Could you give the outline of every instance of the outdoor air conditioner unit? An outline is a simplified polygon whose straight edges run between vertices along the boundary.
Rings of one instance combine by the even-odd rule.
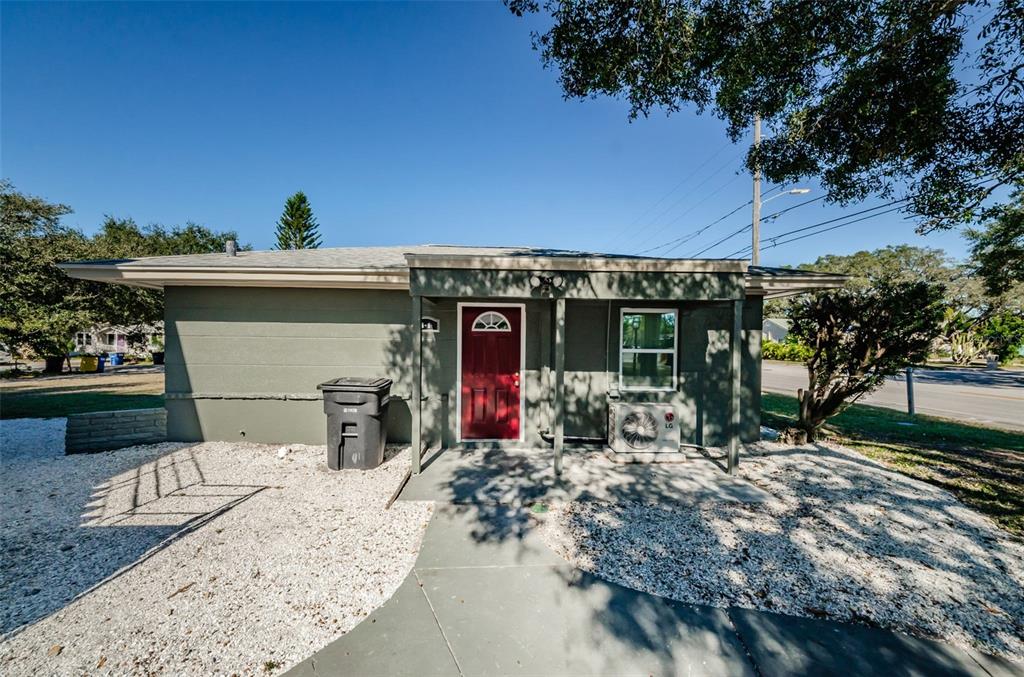
[[[639,403],[611,403],[609,409],[609,446],[615,453],[661,453],[678,452],[680,445],[680,435],[673,406],[665,404]]]

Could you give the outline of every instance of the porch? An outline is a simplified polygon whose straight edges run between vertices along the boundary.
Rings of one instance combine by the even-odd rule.
[[[556,485],[565,468],[567,444],[583,441],[593,444],[608,440],[610,412],[621,404],[660,412],[647,418],[649,433],[665,451],[689,447],[719,446],[727,448],[724,465],[730,475],[737,470],[740,444],[759,437],[761,291],[748,288],[745,261],[703,261],[536,255],[500,257],[407,254],[412,302],[408,405],[413,475],[423,470],[419,451],[429,446],[532,450],[500,472],[505,475],[530,472],[532,481],[551,482],[548,492],[564,491]],[[476,412],[497,411],[490,421]],[[618,469],[625,476],[639,471]]]
[[[626,464],[612,462],[602,450],[569,449],[564,452],[561,473],[556,473],[550,449],[433,449],[424,456],[420,474],[412,475],[400,495],[400,500],[515,507],[524,507],[583,500],[611,502],[696,504],[707,501],[751,503],[760,503],[770,498],[768,494],[747,481],[725,474],[715,462],[695,450],[681,463],[649,464],[638,463]]]

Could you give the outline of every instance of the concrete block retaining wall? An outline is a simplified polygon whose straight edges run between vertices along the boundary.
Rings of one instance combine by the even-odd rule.
[[[76,414],[68,416],[65,437],[65,454],[102,451],[136,445],[162,442],[167,439],[166,428],[166,410],[161,408],[130,410]]]

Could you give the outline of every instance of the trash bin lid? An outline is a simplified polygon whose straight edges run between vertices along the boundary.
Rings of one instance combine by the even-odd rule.
[[[380,377],[340,377],[320,384],[316,387],[320,390],[327,391],[337,391],[376,392],[385,390],[390,388],[393,382],[392,379]]]

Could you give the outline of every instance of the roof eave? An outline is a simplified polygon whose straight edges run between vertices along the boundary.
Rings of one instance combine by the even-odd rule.
[[[410,287],[408,272],[402,269],[337,269],[303,268],[204,267],[91,264],[64,263],[59,265],[69,276],[79,279],[157,289],[169,286],[210,286],[393,289],[406,290]]]
[[[762,295],[766,300],[804,293],[834,289],[842,287],[849,278],[847,275],[825,274],[810,275],[802,274],[790,276],[780,275],[771,276],[747,275],[746,280],[747,293],[753,295]]]

